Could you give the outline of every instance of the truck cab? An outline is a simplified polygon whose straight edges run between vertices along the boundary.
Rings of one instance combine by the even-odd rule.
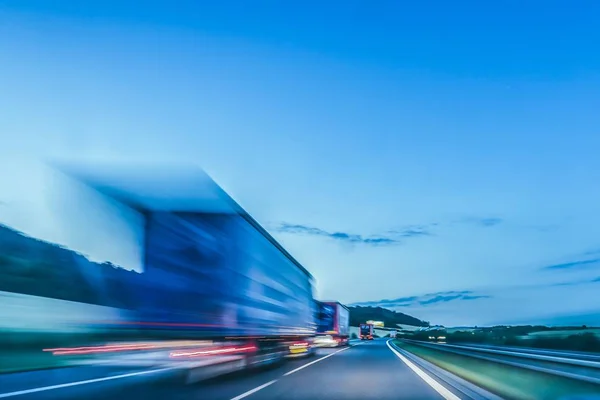
[[[359,329],[360,340],[373,340],[374,337],[373,332],[373,325],[371,324],[360,324]]]

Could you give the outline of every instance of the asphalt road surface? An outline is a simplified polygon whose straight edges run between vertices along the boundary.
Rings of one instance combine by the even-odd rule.
[[[291,399],[300,400],[323,399],[339,400],[348,399],[450,399],[454,400],[460,397],[455,396],[435,380],[413,365],[409,365],[390,349],[384,340],[375,340],[340,349],[320,349],[316,357],[291,360],[280,366],[248,373],[237,373],[192,385],[182,385],[170,371],[143,373],[149,371],[89,367],[71,368],[60,371],[40,371],[9,380],[0,376],[0,399],[70,399],[185,400],[242,400]],[[115,379],[104,379],[112,376],[123,376]],[[23,387],[24,382],[29,383],[29,387]]]

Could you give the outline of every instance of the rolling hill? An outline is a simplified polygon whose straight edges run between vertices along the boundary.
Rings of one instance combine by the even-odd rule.
[[[421,326],[429,326],[429,323],[418,319],[409,315],[379,307],[375,307],[369,306],[365,307],[357,306],[349,307],[350,313],[350,326],[356,326],[369,320],[382,321],[386,327],[397,327],[398,324],[404,325]]]

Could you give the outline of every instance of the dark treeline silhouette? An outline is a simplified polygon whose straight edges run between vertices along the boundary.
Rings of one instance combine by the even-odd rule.
[[[357,326],[370,320],[378,321],[382,321],[386,327],[396,328],[398,324],[424,327],[429,326],[429,323],[418,319],[409,315],[379,307],[372,307],[370,306],[366,307],[357,306],[353,307],[349,307],[350,313],[350,326]]]
[[[443,329],[436,331],[415,332],[411,335],[411,339],[429,341],[431,336],[436,337],[441,335],[445,336],[448,343],[481,344],[486,344],[500,346],[519,346],[546,349],[578,351],[593,352],[600,352],[600,339],[592,332],[580,332],[586,330],[587,326],[555,327],[526,325],[524,326],[503,326],[480,328],[470,331],[460,331],[448,333]],[[536,332],[548,332],[557,331],[580,331],[571,335],[565,336],[541,335],[532,335]]]
[[[4,225],[0,225],[0,291],[5,291],[112,307],[131,309],[136,307],[139,296],[136,295],[142,284],[142,274],[121,268],[111,263],[98,263],[91,261],[81,254],[57,245],[30,237]]]

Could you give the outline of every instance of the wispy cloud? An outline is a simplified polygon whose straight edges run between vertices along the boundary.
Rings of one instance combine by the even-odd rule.
[[[398,237],[405,238],[409,238],[423,236],[431,236],[432,234],[430,226],[425,225],[415,225],[389,231],[390,234]],[[438,224],[433,224],[431,226],[434,226]]]
[[[468,218],[464,218],[461,222],[478,226],[483,227],[493,227],[498,225],[504,222],[504,220],[500,218],[496,217],[466,217]]]
[[[439,303],[444,303],[454,301],[456,300],[467,301],[488,298],[492,297],[488,295],[477,295],[470,291],[464,291],[462,292],[448,292],[444,294],[439,294],[429,299],[420,301],[419,302],[420,305],[427,305]]]
[[[279,231],[289,233],[303,234],[318,235],[325,235],[328,233],[318,228],[303,225],[295,224],[282,223],[277,229]]]
[[[419,296],[410,296],[408,297],[402,297],[394,299],[386,299],[375,301],[371,301],[361,302],[353,305],[370,306],[379,306],[383,307],[402,306],[408,306],[412,304],[419,299]]]
[[[600,283],[600,277],[597,277],[592,279],[588,279],[569,281],[554,283],[546,286],[575,286],[589,284]]]
[[[294,234],[301,234],[326,237],[332,239],[349,243],[373,245],[385,245],[398,244],[401,242],[398,239],[389,235],[379,235],[365,236],[357,234],[353,234],[344,232],[329,232],[319,228],[315,227],[298,224],[281,223],[276,229],[276,231]]]
[[[479,299],[492,298],[492,296],[486,295],[466,295],[461,298],[461,300],[475,300]]]
[[[564,263],[556,264],[545,266],[540,269],[544,270],[570,270],[574,269],[585,268],[591,265],[595,264],[600,263],[600,258],[593,258],[595,259],[579,260]]]
[[[395,307],[426,306],[441,303],[445,303],[455,301],[470,301],[480,299],[491,298],[492,296],[481,294],[477,294],[472,291],[464,290],[466,291],[448,291],[431,293],[419,296],[414,296],[402,297],[394,299],[385,299],[377,301],[370,301],[353,304],[353,305],[370,306],[377,306],[386,308]]]
[[[399,241],[390,238],[382,237],[376,237],[374,238],[366,238],[362,240],[364,243],[377,245],[380,244],[390,244],[399,243]]]
[[[426,300],[419,301],[419,304],[424,305],[428,305],[443,302],[447,302],[459,299],[463,296],[461,295],[449,295],[445,296],[441,295],[439,295]]]
[[[597,249],[592,249],[587,251],[581,254],[584,256],[592,256],[590,255],[598,256],[600,253],[600,248],[595,248]]]
[[[273,228],[277,231],[285,233],[318,236],[326,237],[332,239],[349,243],[360,243],[370,245],[383,245],[400,244],[406,239],[421,237],[433,236],[436,229],[447,225],[451,225],[457,223],[465,223],[482,227],[492,227],[500,224],[504,221],[500,218],[484,217],[468,217],[459,221],[443,223],[438,222],[432,223],[406,226],[392,229],[382,234],[370,235],[354,234],[354,233],[335,231],[329,231],[313,226],[301,224],[294,224],[283,222]]]
[[[479,221],[480,225],[484,226],[485,227],[490,227],[495,226],[503,222],[503,220],[499,218],[484,218]]]

